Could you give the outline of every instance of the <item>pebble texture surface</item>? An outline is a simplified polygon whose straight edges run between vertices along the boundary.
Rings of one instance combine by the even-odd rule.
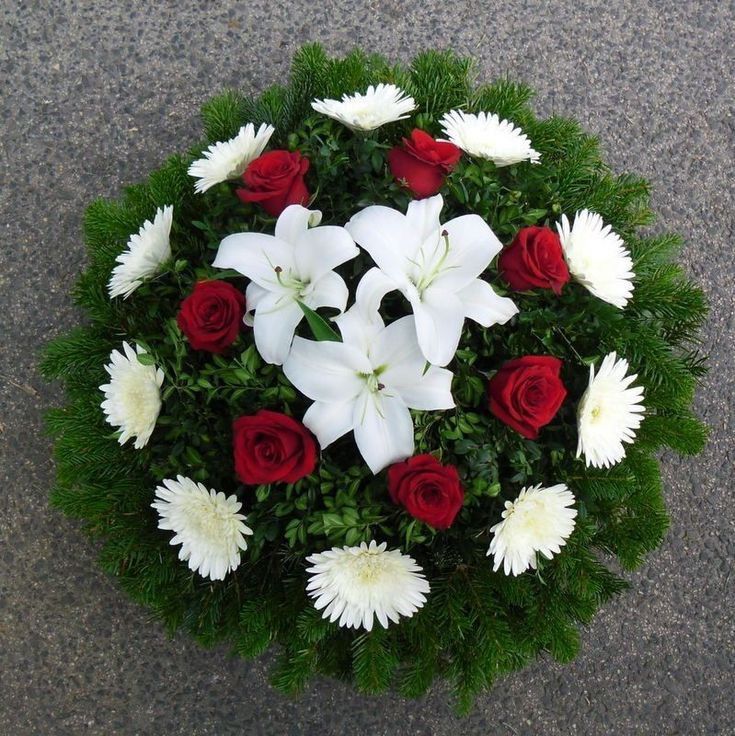
[[[612,2],[336,0],[177,2],[57,0],[1,1],[0,13],[0,465],[0,733],[10,736],[86,734],[225,735],[444,736],[449,734],[566,736],[735,734],[732,704],[735,678],[733,444],[734,211],[735,9],[731,2],[639,0]],[[53,478],[49,441],[42,432],[42,410],[61,401],[59,388],[45,385],[34,368],[41,345],[79,320],[67,292],[84,263],[80,223],[85,205],[97,196],[111,196],[199,138],[198,106],[225,85],[258,90],[282,78],[298,44],[321,40],[331,52],[344,53],[357,44],[405,61],[421,48],[450,46],[476,59],[483,79],[508,74],[537,88],[536,110],[571,115],[599,137],[616,171],[633,170],[652,180],[659,229],[674,229],[686,235],[685,262],[709,295],[713,313],[702,339],[711,353],[711,370],[698,396],[697,411],[712,428],[712,442],[696,462],[663,458],[672,527],[664,545],[631,580],[632,590],[610,603],[583,636],[582,655],[566,668],[545,660],[499,683],[464,721],[455,717],[441,685],[420,702],[362,697],[331,681],[315,681],[298,701],[285,698],[267,685],[267,658],[246,664],[221,649],[206,652],[182,636],[171,640],[96,567],[96,551],[75,523],[48,507],[47,494]]]

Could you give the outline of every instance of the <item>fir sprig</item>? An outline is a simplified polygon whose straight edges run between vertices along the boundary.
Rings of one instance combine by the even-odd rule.
[[[451,680],[462,711],[500,675],[520,667],[542,651],[567,662],[579,648],[578,626],[588,622],[600,604],[626,586],[602,561],[610,553],[628,570],[659,544],[668,524],[656,454],[661,447],[692,455],[703,448],[707,431],[689,409],[704,364],[695,339],[707,312],[704,296],[674,260],[682,241],[676,236],[643,234],[640,229],[651,222],[647,183],[636,176],[613,174],[601,158],[597,141],[564,117],[537,120],[529,106],[532,90],[507,80],[474,88],[472,63],[449,52],[423,52],[407,68],[359,51],[335,60],[313,43],[296,53],[289,83],[272,87],[256,98],[231,90],[207,102],[202,111],[205,139],[188,154],[173,156],[144,183],[128,188],[119,202],[96,201],[88,208],[84,223],[89,262],[72,293],[90,322],[51,342],[40,365],[45,377],[64,382],[69,403],[48,413],[47,426],[54,438],[58,480],[51,496],[53,504],[85,522],[87,530],[102,541],[101,563],[132,597],[151,608],[171,632],[183,627],[206,646],[226,639],[241,656],[256,656],[276,642],[283,648],[272,682],[286,692],[298,692],[316,671],[352,681],[364,692],[377,692],[393,686],[412,698],[424,694],[437,676]],[[410,196],[393,181],[386,164],[386,151],[410,131],[413,121],[384,126],[368,136],[356,135],[310,109],[313,98],[337,97],[379,82],[397,83],[413,95],[420,108],[414,122],[437,135],[441,116],[451,108],[495,112],[522,127],[541,154],[541,162],[498,169],[492,163],[463,159],[445,187],[445,218],[476,211],[506,243],[525,225],[550,223],[583,207],[599,212],[625,240],[635,261],[636,287],[630,306],[623,313],[571,283],[560,298],[540,292],[516,295],[521,314],[510,325],[485,330],[468,325],[454,363],[456,411],[414,414],[417,448],[460,467],[467,499],[455,525],[441,534],[405,515],[388,500],[384,476],[373,477],[346,438],[324,453],[317,473],[293,485],[244,488],[234,481],[230,447],[232,418],[265,407],[302,417],[306,404],[276,367],[262,363],[246,331],[227,356],[192,353],[175,323],[179,305],[198,279],[215,276],[211,263],[221,237],[237,231],[272,231],[273,219],[234,197],[230,183],[196,196],[186,169],[207,144],[233,137],[246,122],[274,124],[273,145],[299,150],[311,160],[309,185],[326,223],[344,224],[359,207],[377,203],[405,210]],[[376,537],[411,552],[425,570],[433,588],[426,607],[400,625],[366,634],[345,631],[321,618],[305,595],[305,555],[333,546],[358,544]],[[180,473],[241,498],[254,532],[242,565],[226,581],[206,584],[177,559],[150,506],[157,482]],[[488,529],[521,485],[543,481],[566,482],[578,498],[579,522],[564,551],[534,573],[515,578],[492,572],[486,556]],[[611,349],[627,357],[645,389],[648,414],[625,461],[608,470],[588,468],[577,458],[574,407],[586,385],[588,365]],[[570,400],[536,443],[524,439],[489,415],[485,395],[487,378],[507,358],[542,352],[562,357]],[[144,345],[165,374],[162,411],[151,445],[140,451],[120,446],[100,410],[103,363],[124,338]],[[105,287],[112,267],[131,233],[166,204],[174,204],[173,259],[129,300],[110,300]],[[369,264],[364,254],[339,270],[352,287]],[[401,315],[401,301],[388,298],[384,304],[390,317]],[[246,284],[236,273],[217,273],[242,289]],[[487,275],[499,292],[503,290],[492,268]]]

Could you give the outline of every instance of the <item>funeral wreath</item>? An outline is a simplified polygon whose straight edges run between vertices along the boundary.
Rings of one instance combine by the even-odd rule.
[[[185,630],[206,646],[224,642],[247,658],[277,647],[273,684],[294,693],[316,672],[351,681],[360,691],[396,690],[419,697],[437,677],[450,682],[462,710],[500,675],[523,666],[542,652],[567,662],[579,648],[579,627],[627,583],[614,571],[634,569],[661,541],[668,524],[657,454],[663,448],[694,455],[704,446],[707,431],[689,409],[704,366],[696,335],[707,313],[702,293],[675,261],[681,238],[649,226],[648,183],[634,175],[614,175],[601,158],[598,142],[563,116],[537,120],[530,108],[531,89],[506,80],[476,86],[471,63],[448,52],[423,52],[405,67],[359,51],[337,60],[312,44],[296,53],[289,81],[254,97],[230,90],[203,105],[204,140],[190,151],[170,158],[143,183],[128,187],[120,201],[95,201],[84,216],[88,263],[72,292],[87,322],[50,343],[41,362],[45,376],[63,381],[69,400],[47,414],[59,476],[51,500],[99,539],[101,564],[134,599],[148,606],[170,631]]]

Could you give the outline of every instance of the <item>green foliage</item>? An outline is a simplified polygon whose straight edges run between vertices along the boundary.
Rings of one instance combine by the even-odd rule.
[[[597,141],[573,121],[558,117],[538,121],[529,106],[533,91],[508,79],[474,88],[471,62],[448,52],[424,52],[406,68],[358,51],[338,60],[314,43],[296,52],[290,79],[255,98],[230,90],[207,102],[201,110],[206,141],[186,155],[173,156],[143,184],[128,187],[119,202],[93,201],[83,222],[90,263],[72,292],[90,322],[51,342],[40,364],[44,376],[64,382],[68,404],[47,414],[59,474],[51,502],[78,519],[102,542],[101,564],[134,599],[151,608],[171,632],[183,628],[204,645],[227,640],[238,655],[252,657],[277,644],[281,651],[272,682],[287,693],[301,691],[315,671],[353,682],[362,691],[374,694],[392,686],[411,698],[424,694],[437,677],[450,680],[460,711],[470,709],[474,695],[544,651],[563,663],[574,657],[580,646],[579,626],[588,623],[600,605],[625,587],[625,582],[605,566],[606,555],[614,555],[625,569],[634,569],[660,542],[668,524],[656,452],[664,448],[695,455],[706,443],[706,429],[689,410],[696,384],[705,369],[696,338],[707,312],[703,294],[674,261],[682,242],[676,235],[643,235],[639,228],[651,222],[647,183],[634,175],[614,175],[601,158]],[[453,364],[455,411],[414,413],[416,452],[431,452],[460,469],[466,502],[453,527],[439,534],[389,502],[384,474],[372,477],[348,436],[327,449],[314,473],[295,484],[246,488],[235,481],[230,448],[232,418],[266,407],[301,417],[308,405],[277,367],[262,363],[247,330],[225,356],[192,351],[175,322],[179,304],[199,279],[217,277],[244,289],[247,283],[236,273],[211,267],[221,237],[237,231],[272,231],[273,219],[233,196],[234,184],[224,183],[196,196],[186,169],[207,144],[232,137],[246,122],[274,124],[273,145],[301,151],[311,162],[307,182],[326,224],[344,224],[360,207],[377,203],[405,210],[410,196],[394,182],[386,164],[386,152],[416,125],[438,135],[440,117],[451,108],[493,111],[523,127],[541,156],[541,163],[502,167],[465,156],[445,183],[445,218],[475,211],[506,243],[525,225],[550,223],[585,206],[600,213],[626,241],[634,260],[636,287],[628,308],[619,311],[571,283],[559,297],[543,291],[514,295],[521,312],[510,324],[485,330],[469,322]],[[305,595],[305,556],[327,547],[358,544],[375,537],[411,553],[425,570],[433,588],[423,609],[397,626],[358,634],[325,621]],[[241,499],[254,533],[238,570],[222,582],[203,581],[179,561],[150,506],[157,483],[181,473]],[[576,405],[587,384],[588,366],[613,349],[628,358],[646,392],[647,414],[625,461],[609,469],[587,468],[576,456]],[[561,553],[518,578],[493,572],[486,555],[490,527],[522,485],[565,481],[575,494],[579,513],[576,529]],[[487,378],[508,358],[541,352],[561,357],[569,399],[536,443],[525,439],[490,415],[486,405]],[[162,410],[151,443],[140,451],[121,445],[99,409],[107,357],[125,339],[142,344],[165,375]],[[400,84],[420,106],[414,119],[386,125],[368,135],[356,135],[310,108],[313,98],[334,98],[379,82]],[[112,266],[132,233],[166,204],[174,205],[171,261],[127,299],[110,300],[106,288]],[[325,316],[308,309],[299,334],[339,340]],[[370,264],[364,253],[340,269],[351,289]],[[403,315],[402,300],[390,296],[383,302],[388,319]],[[492,267],[486,275],[501,294],[505,288]]]
[[[299,306],[303,312],[315,340],[320,341],[341,341],[339,334],[334,330],[324,318],[301,301],[298,301]]]
[[[201,113],[205,134],[208,140],[215,142],[229,139],[236,136],[241,126],[248,122],[253,122],[248,119],[250,103],[240,92],[233,90],[227,90],[218,96],[206,102],[202,107]]]

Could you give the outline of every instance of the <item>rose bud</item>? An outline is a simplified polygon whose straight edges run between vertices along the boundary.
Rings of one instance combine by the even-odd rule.
[[[528,439],[536,439],[540,428],[551,422],[561,406],[567,394],[566,388],[559,377],[563,361],[551,356],[537,356],[531,355],[507,361],[489,382],[489,409],[499,419]]]
[[[420,129],[413,129],[409,139],[404,138],[401,146],[394,147],[388,154],[388,162],[392,174],[397,181],[408,188],[418,199],[435,195],[443,185],[447,175],[459,161],[461,150],[451,142],[437,141]]]
[[[297,151],[273,150],[263,154],[249,164],[242,177],[245,187],[237,190],[237,194],[243,202],[256,202],[270,215],[276,217],[288,206],[292,204],[306,205],[310,196],[304,181],[304,176],[309,168],[310,162]]]
[[[451,525],[463,505],[464,493],[457,469],[452,465],[443,466],[433,455],[425,454],[412,457],[405,461],[391,466],[387,475],[389,492],[394,503],[402,505],[410,515],[437,529],[446,529]]]
[[[509,246],[504,249],[500,255],[498,263],[499,271],[512,289],[520,291],[538,288],[552,289],[556,294],[561,293],[562,288],[570,279],[569,273],[558,234],[549,227],[534,227],[521,228]]]
[[[312,473],[315,468],[318,450],[315,439],[302,423],[284,414],[267,410],[260,410],[255,415],[241,416],[233,421],[233,443],[235,472],[240,481],[249,485],[269,484],[277,482],[292,483]]]
[[[228,282],[217,280],[199,281],[191,293],[182,303],[177,318],[178,326],[186,337],[193,349],[216,353],[222,353],[237,339],[242,323],[245,307],[245,299],[242,293]]]

